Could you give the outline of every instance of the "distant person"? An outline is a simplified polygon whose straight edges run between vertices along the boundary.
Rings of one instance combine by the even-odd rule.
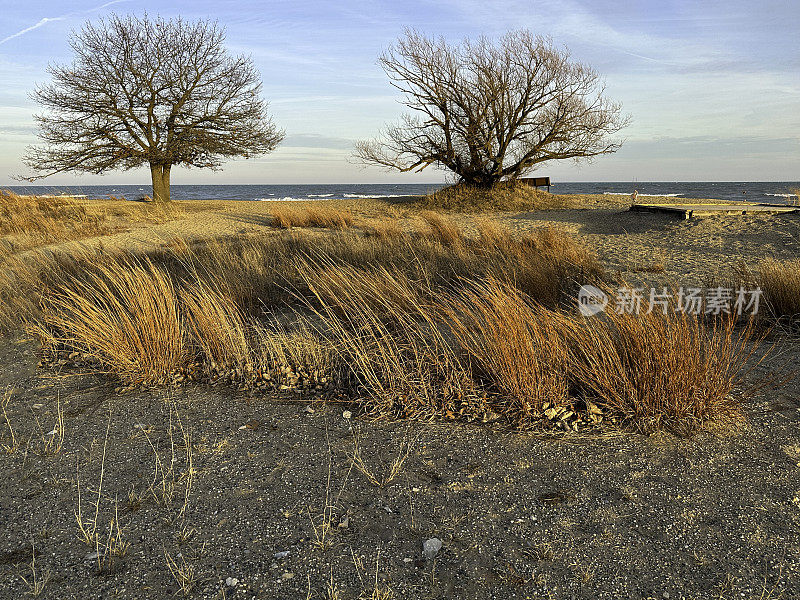
[[[638,190],[634,190],[630,197],[633,204],[634,203],[635,204],[637,200],[638,196]]]

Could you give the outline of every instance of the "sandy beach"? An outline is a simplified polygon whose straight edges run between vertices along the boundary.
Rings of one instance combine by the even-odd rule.
[[[800,218],[799,214],[718,216],[685,220],[668,215],[629,212],[630,200],[626,197],[598,195],[594,196],[564,196],[563,202],[576,208],[519,212],[480,213],[475,214],[451,213],[451,218],[468,233],[475,233],[475,222],[496,219],[520,235],[543,226],[553,226],[578,236],[597,252],[600,259],[609,270],[620,272],[625,279],[633,281],[656,265],[663,265],[663,273],[648,273],[655,285],[696,285],[730,280],[743,263],[752,265],[766,258],[785,259],[796,257],[800,248]],[[101,244],[104,248],[137,252],[146,251],[182,238],[193,240],[277,234],[269,222],[276,207],[288,207],[299,210],[318,206],[349,211],[356,217],[356,226],[387,217],[395,219],[407,230],[424,227],[412,197],[385,199],[361,199],[281,203],[258,201],[182,201],[177,203],[183,213],[179,218],[155,225],[130,223],[122,216],[117,224],[113,218],[115,202],[93,201],[95,210],[111,213],[111,225],[124,229],[118,233],[72,243],[91,247]],[[648,198],[649,203],[676,204],[681,198]],[[684,203],[697,203],[702,201],[687,199]],[[721,201],[705,200],[710,206]]]
[[[0,509],[6,533],[0,544],[0,597],[23,594],[33,571],[48,577],[41,598],[167,598],[182,594],[205,598],[393,598],[774,599],[800,596],[800,388],[796,382],[777,387],[800,357],[795,333],[774,331],[750,359],[746,387],[760,386],[745,402],[746,420],[733,430],[684,438],[660,431],[648,436],[611,427],[582,433],[514,432],[498,425],[359,418],[347,402],[332,396],[325,403],[295,389],[265,391],[223,381],[148,387],[123,385],[112,376],[62,360],[42,365],[39,343],[31,336],[16,332],[0,349],[0,386],[6,389]],[[738,270],[768,258],[789,259],[800,254],[800,218],[797,214],[729,216],[682,220],[666,215],[628,212],[626,204],[601,197],[572,197],[572,209],[448,215],[470,237],[487,218],[504,224],[519,236],[548,226],[571,233],[595,253],[614,281],[650,286],[704,286],[733,280]],[[150,224],[131,217],[129,207],[107,202],[89,203],[90,210],[106,213],[108,234],[26,250],[18,255],[24,261],[41,253],[68,254],[87,248],[142,254],[188,242],[285,235],[270,224],[273,212],[287,206],[269,202],[182,201],[174,217]],[[350,212],[357,229],[388,217],[409,231],[425,229],[421,213],[408,199],[362,200],[291,204],[295,210],[323,205]],[[80,542],[75,521],[103,530],[103,549]],[[423,542],[436,538],[442,545],[432,559],[421,552]],[[294,229],[298,236],[336,236],[328,230]],[[758,362],[769,347],[771,360]]]

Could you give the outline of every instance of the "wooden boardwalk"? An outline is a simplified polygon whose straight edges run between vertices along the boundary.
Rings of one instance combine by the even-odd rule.
[[[772,214],[793,213],[800,211],[800,206],[794,206],[771,204],[752,204],[741,202],[743,203],[707,204],[635,204],[631,206],[630,211],[637,212],[650,212],[676,215],[684,219],[703,216],[722,215]]]

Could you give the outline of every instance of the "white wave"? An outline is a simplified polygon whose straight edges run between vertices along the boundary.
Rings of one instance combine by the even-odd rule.
[[[680,193],[667,193],[657,194],[637,193],[638,196],[653,197],[679,197],[684,195]],[[603,193],[604,195],[625,196],[630,196],[630,193],[616,192],[612,192],[604,191]]]
[[[288,196],[287,197],[277,198],[255,198],[256,201],[274,202],[289,201],[308,201],[308,198],[300,198]]]
[[[798,194],[786,193],[765,193],[765,195],[769,196],[778,197],[791,198],[798,197]]]
[[[351,194],[343,194],[343,198],[390,198],[403,197],[408,196],[413,194]]]
[[[277,202],[282,201],[309,201],[313,198],[340,199],[356,199],[360,198],[364,199],[373,198],[399,198],[408,196],[411,194],[343,194],[340,198],[339,196],[333,197],[335,194],[309,194],[308,196],[300,198],[288,196],[280,198],[256,198],[255,201],[273,201]]]

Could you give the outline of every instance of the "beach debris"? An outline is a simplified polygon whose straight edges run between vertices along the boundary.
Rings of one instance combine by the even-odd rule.
[[[261,424],[260,421],[253,419],[240,426],[238,430],[251,430],[253,431],[258,430]]]
[[[423,543],[423,557],[427,560],[431,560],[435,558],[441,549],[443,544],[441,540],[435,537],[427,540]]]
[[[226,586],[231,588],[236,587],[239,583],[239,582],[238,578],[232,577],[227,577],[225,581]]]
[[[538,497],[538,501],[543,504],[548,505],[552,505],[561,503],[566,501],[572,499],[572,495],[564,490],[555,490],[557,491],[543,493]]]
[[[348,410],[344,410],[346,411],[343,411],[342,416],[344,419],[348,420],[352,418],[352,412]]]

